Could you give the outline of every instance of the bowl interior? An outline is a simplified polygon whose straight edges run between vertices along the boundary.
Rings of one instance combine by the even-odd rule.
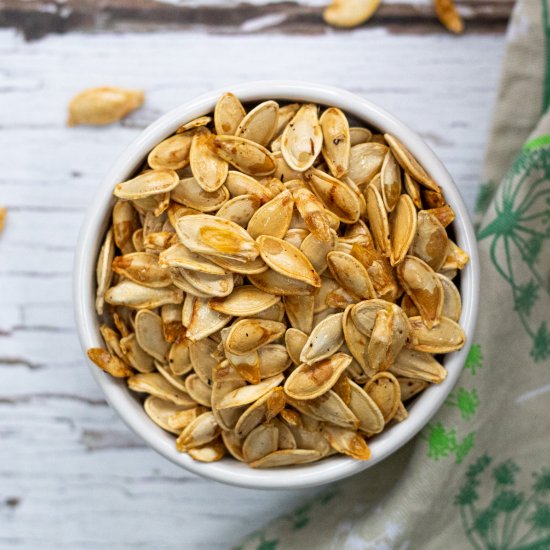
[[[175,448],[175,438],[153,423],[143,410],[140,400],[129,391],[124,381],[114,379],[90,363],[92,374],[104,392],[109,403],[129,426],[157,451],[173,462],[200,475],[239,486],[259,488],[293,488],[320,485],[354,474],[375,464],[395,451],[421,430],[443,403],[462,370],[473,334],[477,311],[478,291],[478,262],[475,236],[465,206],[449,174],[430,148],[413,132],[398,120],[370,102],[343,90],[309,83],[291,82],[256,82],[228,88],[244,102],[255,102],[268,99],[309,102],[339,107],[350,116],[372,128],[391,133],[401,140],[442,188],[446,198],[456,213],[453,229],[455,240],[470,256],[470,262],[454,281],[459,282],[463,305],[460,323],[466,332],[467,344],[460,351],[446,355],[443,362],[448,371],[448,377],[443,383],[429,387],[408,407],[409,417],[404,421],[393,426],[371,440],[372,458],[368,461],[358,461],[342,456],[333,456],[316,463],[270,470],[256,470],[231,458],[208,464],[193,461],[187,454],[178,453]],[[182,123],[212,112],[218,97],[227,90],[216,90],[172,110],[148,127],[123,153],[111,169],[98,191],[88,211],[80,234],[75,257],[74,282],[74,299],[76,320],[83,349],[102,346],[98,320],[94,307],[95,285],[95,263],[110,217],[113,202],[112,191],[115,184],[130,177],[142,163],[147,154],[158,142],[172,134]]]

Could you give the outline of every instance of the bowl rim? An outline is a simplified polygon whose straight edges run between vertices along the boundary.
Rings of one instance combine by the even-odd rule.
[[[140,164],[154,145],[174,132],[180,124],[213,111],[214,105],[221,94],[230,91],[244,102],[272,99],[292,101],[306,101],[338,107],[368,124],[396,136],[413,154],[442,188],[446,198],[457,214],[453,223],[457,244],[469,254],[471,260],[461,274],[462,313],[460,323],[466,333],[466,345],[459,351],[446,355],[444,362],[449,374],[443,383],[429,387],[413,404],[405,421],[393,426],[369,443],[372,453],[370,461],[358,461],[344,456],[334,456],[315,463],[269,470],[256,470],[229,457],[215,463],[199,463],[175,449],[173,436],[154,424],[147,416],[141,405],[131,394],[123,380],[115,379],[99,369],[86,358],[90,371],[111,406],[131,429],[156,451],[172,462],[198,475],[236,486],[259,489],[286,489],[319,486],[350,476],[373,466],[400,448],[419,432],[439,410],[461,373],[474,335],[479,299],[479,263],[475,233],[466,207],[449,173],[435,154],[421,138],[398,119],[370,101],[343,89],[310,82],[273,80],[241,83],[208,92],[169,111],[151,124],[136,137],[117,159],[94,194],[81,227],[75,252],[73,275],[74,313],[79,339],[84,352],[91,347],[102,347],[97,316],[95,312],[95,262],[112,204],[112,190],[115,184],[127,178]]]

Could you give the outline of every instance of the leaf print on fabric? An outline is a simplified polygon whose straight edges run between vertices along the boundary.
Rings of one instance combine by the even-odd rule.
[[[488,208],[496,192],[497,188],[497,183],[493,179],[488,181],[480,184],[478,195],[476,200],[475,211],[476,214],[483,214]]]
[[[298,508],[294,510],[292,517],[292,528],[296,530],[302,529],[309,523],[310,519],[309,515],[312,507],[314,503],[309,503]]]
[[[457,439],[456,428],[446,429],[441,422],[434,424],[429,424],[422,433],[420,437],[426,441],[428,445],[428,457],[433,459],[436,462],[450,455],[454,455],[456,465],[460,464],[473,447],[475,434],[471,432],[460,443]]]
[[[455,451],[455,464],[461,464],[465,458],[474,447],[475,439],[475,432],[471,432],[467,434],[467,435],[457,447]]]
[[[532,308],[538,297],[539,286],[531,279],[528,283],[518,286],[517,293],[514,298],[515,302],[514,309],[518,312],[529,316]]]
[[[534,472],[533,477],[535,480],[532,487],[534,492],[539,495],[545,495],[550,493],[550,468],[544,468],[539,472]]]
[[[469,420],[476,412],[479,405],[479,397],[475,388],[470,391],[468,391],[460,387],[456,393],[451,393],[445,403],[447,405],[457,407],[461,413],[461,417],[465,420]]]
[[[533,235],[526,243],[524,254],[525,260],[530,264],[534,264],[538,259],[542,248],[543,242],[543,238],[539,235]]]
[[[454,504],[459,508],[465,534],[471,546],[477,550],[541,550],[550,548],[550,503],[547,499],[550,495],[550,469],[545,468],[538,472],[533,473],[534,481],[531,494],[527,495],[515,488],[520,469],[516,462],[509,459],[494,466],[489,473],[488,469],[493,460],[486,453],[468,467],[464,482],[454,500]],[[490,501],[485,503],[480,502],[480,494],[492,495]]]
[[[477,370],[483,367],[483,356],[480,344],[472,344],[467,357],[465,364],[465,369],[471,370],[470,371],[473,376],[476,374]]]
[[[426,439],[428,443],[428,456],[436,461],[451,454],[455,450],[457,445],[456,440],[456,431],[455,429],[448,430],[439,422],[432,426],[428,424],[427,431],[428,431],[427,435],[423,434],[422,437]]]
[[[545,42],[545,55],[546,59],[544,81],[543,98],[542,113],[545,113],[550,105],[550,68],[549,64],[550,60],[550,19],[547,0],[541,0],[543,22],[542,20],[543,26]]]
[[[446,428],[440,421],[434,424],[430,423],[421,433],[420,438],[426,441],[428,445],[428,457],[437,462],[443,458],[453,454],[456,464],[460,464],[474,447],[475,439],[475,432],[469,432],[459,441],[456,427]],[[446,406],[453,407],[458,410],[463,421],[470,421],[479,409],[480,400],[476,387],[469,390],[461,386],[455,392],[451,392],[445,402]],[[475,376],[478,369],[483,368],[483,354],[480,344],[472,344],[465,363],[465,369]]]
[[[527,519],[528,522],[532,524],[535,530],[544,531],[550,531],[550,504],[543,502],[535,502],[535,509],[532,513]]]
[[[519,471],[519,467],[513,461],[509,460],[501,463],[493,469],[492,476],[498,486],[514,485],[516,475]]]
[[[539,361],[545,359],[550,356],[550,334],[548,330],[546,321],[542,322],[533,338],[533,346],[530,355],[535,361]]]
[[[259,543],[257,550],[276,550],[278,545],[278,540],[264,540]]]
[[[338,494],[340,490],[336,487],[331,487],[292,511],[291,513],[280,516],[279,521],[285,526],[273,532],[268,527],[251,533],[247,538],[242,548],[254,548],[254,550],[279,550],[286,548],[285,543],[281,538],[276,538],[282,533],[289,534],[302,529],[309,525],[314,516],[315,512],[321,512],[321,517],[324,512],[322,510],[329,505]],[[233,548],[233,550],[240,550],[240,548]]]
[[[550,145],[538,138],[539,147],[535,147],[529,144],[523,149],[506,175],[494,199],[494,207],[496,216],[482,227],[478,233],[478,242],[489,240],[489,252],[491,261],[497,272],[511,286],[514,308],[525,331],[532,342],[531,356],[537,363],[550,358],[550,335],[545,321],[547,314],[544,306],[537,309],[537,305],[543,298],[547,300],[550,295],[550,284],[548,280],[547,265],[550,246]]]

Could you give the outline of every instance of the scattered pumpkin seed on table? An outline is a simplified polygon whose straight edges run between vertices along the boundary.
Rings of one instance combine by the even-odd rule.
[[[4,229],[7,216],[7,208],[3,207],[0,207],[0,234]]]
[[[126,116],[131,112],[141,106],[144,100],[144,94],[142,90],[127,89],[109,86],[92,88],[84,90],[75,96],[69,103],[69,113],[67,121],[67,126],[84,125],[106,125],[111,124]]]
[[[140,171],[115,186],[111,225],[107,230],[97,258],[96,307],[106,348],[88,349],[88,357],[105,372],[127,381],[153,422],[175,436],[175,448],[204,463],[219,460],[226,454],[257,469],[313,462],[338,453],[366,461],[371,455],[369,440],[396,422],[406,421],[408,401],[431,384],[441,383],[447,375],[440,356],[463,347],[466,338],[459,324],[461,309],[460,285],[452,280],[468,261],[467,254],[452,241],[453,212],[436,183],[400,141],[371,127],[351,126],[346,114],[337,108],[310,104],[281,104],[273,100],[246,107],[229,92],[220,98],[212,116],[203,116],[185,124],[152,149]]]
[[[340,28],[352,28],[363,24],[369,20],[374,15],[381,5],[381,0],[332,0],[330,4],[323,10],[323,18],[326,23],[332,26]],[[464,31],[464,23],[455,5],[454,0],[433,0],[434,9],[438,19],[444,27],[452,33],[459,34]],[[354,144],[363,142],[359,132],[356,131],[353,138]]]

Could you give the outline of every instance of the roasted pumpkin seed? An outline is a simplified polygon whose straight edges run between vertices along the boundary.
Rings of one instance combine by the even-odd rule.
[[[281,150],[284,159],[289,167],[298,172],[304,172],[312,166],[321,150],[323,141],[323,136],[317,113],[317,106],[312,104],[303,104],[292,119],[285,128],[282,135]]]

